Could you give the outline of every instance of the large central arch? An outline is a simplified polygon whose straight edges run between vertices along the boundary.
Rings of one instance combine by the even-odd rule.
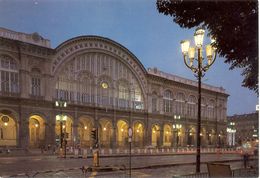
[[[60,92],[60,96],[55,97],[65,97],[69,100],[75,100],[83,102],[93,102],[104,105],[115,105],[115,103],[120,106],[135,107],[138,109],[145,109],[147,85],[146,76],[147,73],[145,69],[138,59],[126,48],[116,42],[106,38],[95,36],[81,36],[68,40],[57,47],[55,57],[53,58],[51,71],[55,79],[56,94]],[[116,101],[111,101],[111,97],[118,97]],[[93,98],[93,94],[100,95],[96,98]],[[135,101],[133,103],[129,103],[130,99]],[[76,81],[80,81],[80,86]],[[116,96],[111,95],[116,92]]]

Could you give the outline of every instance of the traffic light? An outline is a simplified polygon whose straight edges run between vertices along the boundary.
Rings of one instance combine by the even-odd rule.
[[[97,129],[95,128],[93,128],[91,132],[91,135],[92,139],[96,141],[97,139]]]
[[[92,147],[98,148],[98,141],[99,143],[98,134],[98,129],[97,128],[93,128],[91,132],[91,136],[94,141],[93,145],[94,143],[94,146]]]

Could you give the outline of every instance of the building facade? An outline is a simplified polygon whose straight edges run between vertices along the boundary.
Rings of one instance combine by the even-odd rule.
[[[227,135],[228,142],[229,144],[231,139],[233,143],[230,145],[235,146],[240,146],[244,143],[249,142],[253,144],[255,144],[252,142],[257,142],[257,146],[258,145],[259,137],[259,114],[260,113],[256,112],[254,113],[253,113],[238,115],[229,116],[227,117],[228,123],[228,125],[230,125],[229,123],[233,123],[233,130],[235,130],[235,132],[231,133],[228,132]]]
[[[61,132],[66,133],[67,146],[75,146],[88,147],[92,146],[91,132],[93,128],[98,128],[99,145],[104,148],[122,148],[128,146],[128,127],[133,127],[133,146],[141,148],[148,146],[159,147],[183,147],[196,145],[197,101],[197,82],[163,72],[155,68],[150,68],[146,70],[137,57],[124,47],[115,41],[98,36],[81,36],[67,40],[54,49],[50,47],[50,41],[43,38],[38,33],[27,34],[0,28],[0,146],[12,146],[22,148],[34,148],[49,144],[54,145],[58,144]],[[203,147],[209,146],[224,145],[226,138],[226,121],[227,99],[228,95],[223,88],[202,84],[202,130],[201,135]],[[63,100],[69,104],[66,108],[56,108],[54,102],[58,100]],[[67,119],[62,124],[57,118],[62,115]]]

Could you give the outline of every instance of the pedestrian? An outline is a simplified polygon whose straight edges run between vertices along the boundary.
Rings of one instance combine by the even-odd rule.
[[[53,154],[55,154],[56,150],[56,146],[54,144],[53,149]]]
[[[41,147],[41,153],[43,154],[44,153],[44,149],[42,145]]]
[[[249,157],[248,153],[244,153],[243,156],[243,161],[245,170],[247,167],[247,165]]]

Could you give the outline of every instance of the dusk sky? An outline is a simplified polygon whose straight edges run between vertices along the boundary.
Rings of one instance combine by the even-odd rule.
[[[155,0],[57,0],[0,0],[0,26],[15,31],[27,33],[37,32],[42,36],[50,40],[53,49],[63,42],[71,38],[82,35],[97,35],[109,38],[121,44],[131,51],[141,62],[147,70],[148,67],[156,67],[160,70],[169,73],[190,79],[195,80],[193,73],[184,65],[179,41],[187,39],[193,40],[194,29],[184,29],[175,24],[170,17],[159,13],[157,9]],[[228,98],[227,115],[251,113],[255,111],[256,105],[258,101],[257,95],[252,91],[241,86],[243,78],[240,74],[242,70],[229,70],[229,64],[225,64],[223,58],[217,57],[216,61],[208,71],[202,81],[207,84],[213,85],[218,87],[222,86],[230,96]]]

